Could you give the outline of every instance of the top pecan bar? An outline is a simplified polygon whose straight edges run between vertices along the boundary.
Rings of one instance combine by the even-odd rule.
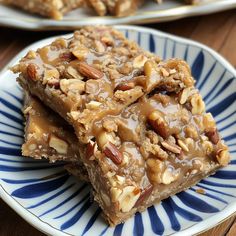
[[[94,136],[92,127],[94,122],[107,115],[114,115],[119,114],[122,109],[132,103],[145,94],[149,93],[156,88],[162,88],[169,92],[178,91],[182,88],[192,86],[194,82],[187,64],[183,61],[176,59],[170,60],[166,62],[161,62],[159,58],[150,53],[143,50],[134,42],[128,40],[118,31],[109,27],[99,26],[95,27],[85,27],[74,33],[74,37],[67,39],[59,38],[51,44],[35,51],[31,51],[22,59],[18,65],[13,68],[13,72],[20,72],[18,80],[22,86],[33,94],[37,96],[47,105],[57,112],[74,126],[77,135],[81,142],[87,143]]]
[[[205,105],[199,92],[193,87],[188,87],[177,93],[169,93],[164,90],[159,91],[153,95],[140,98],[138,102],[132,104],[126,108],[117,116],[106,116],[102,120],[95,122],[94,129],[96,133],[94,141],[90,141],[87,145],[87,150],[81,153],[81,158],[88,172],[89,178],[94,190],[93,194],[95,199],[103,210],[104,216],[111,225],[115,225],[123,222],[130,217],[136,212],[145,210],[148,207],[164,199],[193,185],[205,177],[213,173],[219,168],[227,165],[230,159],[228,148],[220,137],[214,119],[210,113],[205,113]]]

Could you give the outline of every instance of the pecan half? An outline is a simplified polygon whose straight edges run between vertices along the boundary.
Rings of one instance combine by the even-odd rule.
[[[159,114],[157,111],[155,111],[151,113],[148,117],[148,121],[150,125],[151,125],[155,132],[161,136],[165,139],[169,137],[169,130],[168,126],[165,121]]]
[[[61,53],[59,56],[60,59],[63,60],[69,61],[75,58],[75,56],[70,52],[63,52],[65,53]]]
[[[219,134],[216,128],[215,127],[213,128],[207,129],[205,132],[205,134],[213,144],[217,144],[220,139]]]
[[[135,204],[134,207],[137,207],[143,203],[144,201],[145,200],[150,196],[153,190],[153,185],[149,184],[151,185],[149,185],[145,188],[143,189],[139,198]]]
[[[80,62],[78,68],[79,72],[83,75],[89,78],[94,79],[100,79],[104,76],[103,72],[100,71],[92,66],[91,66],[84,62]]]
[[[31,80],[36,81],[37,79],[37,75],[36,77],[37,74],[36,65],[32,64],[30,64],[28,65],[26,71],[27,69],[27,74]]]
[[[134,88],[135,87],[135,83],[133,82],[123,82],[125,83],[118,84],[115,89],[115,91],[118,90],[126,91]]]
[[[89,159],[93,156],[97,148],[97,144],[94,142],[91,141],[87,144],[86,149],[86,158]]]
[[[122,153],[118,150],[116,146],[110,142],[108,142],[105,146],[103,151],[105,155],[109,158],[116,164],[121,164],[123,159],[123,157]]]
[[[181,148],[178,146],[172,143],[169,143],[165,141],[161,142],[162,146],[166,149],[176,154],[180,154],[181,152]]]

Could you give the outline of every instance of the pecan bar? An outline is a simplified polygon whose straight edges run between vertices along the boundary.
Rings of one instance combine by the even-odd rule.
[[[91,183],[94,189],[94,197],[101,207],[106,218],[111,225],[115,225],[124,221],[130,217],[136,212],[145,210],[148,207],[164,199],[193,185],[204,177],[213,173],[219,168],[228,164],[230,158],[228,148],[220,138],[214,119],[210,113],[205,113],[205,105],[198,91],[192,87],[188,87],[177,93],[169,93],[164,90],[160,90],[149,98],[145,97],[141,98],[138,102],[124,109],[119,116],[108,116],[95,124],[94,128],[97,134],[95,140],[87,145],[87,149],[82,156],[83,161],[86,165]]]
[[[64,14],[74,9],[79,7],[83,4],[83,0],[32,0],[16,0],[18,1],[12,0],[1,0],[1,2],[7,4],[15,6],[19,8],[21,8],[32,13],[36,13],[40,15],[52,18],[58,20],[62,18]]]
[[[37,159],[46,158],[53,162],[60,160],[71,161],[80,161],[78,140],[75,135],[73,128],[66,123],[61,117],[49,109],[44,106],[38,99],[31,96],[25,93],[25,105],[23,111],[26,119],[25,132],[25,142],[22,146],[22,155],[30,157]]]
[[[25,116],[26,120],[25,131],[25,142],[22,146],[22,153],[24,156],[31,157],[37,159],[45,158],[52,162],[63,160],[63,161],[72,162],[67,164],[64,167],[68,172],[76,177],[80,180],[89,181],[87,172],[80,158],[78,140],[74,133],[73,128],[66,123],[60,116],[48,108],[43,105],[37,98],[33,97],[26,93],[24,97],[24,103],[25,101],[23,112]]]
[[[135,13],[139,6],[142,5],[143,1],[144,0],[88,0],[89,5],[95,10],[98,15],[103,16],[107,14],[108,14],[120,17],[125,16],[131,15],[131,14]]]
[[[110,114],[119,114],[122,109],[132,103],[145,94],[149,93],[154,89],[158,87],[164,88],[168,91],[177,91],[194,83],[188,65],[183,61],[175,59],[164,62],[160,62],[159,58],[148,52],[143,51],[136,43],[128,40],[118,31],[109,27],[101,27],[86,27],[74,33],[73,37],[69,39],[58,39],[50,45],[37,50],[37,52],[31,51],[23,58],[19,64],[13,68],[13,72],[20,72],[18,80],[23,87],[34,95],[39,97],[45,104],[57,112],[71,124],[72,124],[78,137],[81,142],[86,143],[93,138],[93,123]]]

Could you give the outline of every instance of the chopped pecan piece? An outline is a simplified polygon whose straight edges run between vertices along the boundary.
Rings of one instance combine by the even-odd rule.
[[[89,159],[93,156],[97,148],[97,146],[96,142],[93,142],[91,141],[87,144],[86,149],[86,157]]]
[[[205,132],[205,134],[213,144],[217,144],[218,143],[220,139],[219,134],[216,128],[215,127],[213,128],[207,129]]]
[[[116,146],[110,142],[108,142],[105,146],[103,151],[105,155],[109,158],[116,164],[121,164],[123,159],[123,157],[122,153],[118,150]]]
[[[169,131],[168,126],[165,121],[160,115],[159,112],[155,111],[151,113],[148,117],[148,121],[156,133],[163,137],[164,139],[168,138],[169,134]]]
[[[170,143],[166,141],[162,141],[161,143],[164,148],[176,154],[180,154],[181,152],[181,148],[178,146],[172,143]]]
[[[133,82],[123,82],[125,83],[118,84],[115,89],[116,90],[120,90],[124,91],[132,89],[135,87],[135,83]]]
[[[29,64],[27,67],[27,73],[30,79],[34,81],[38,80],[37,79],[36,75],[37,75],[36,65],[32,64]]]
[[[134,186],[128,186],[124,188],[122,192],[118,198],[120,210],[123,212],[128,212],[133,208],[136,203],[136,202],[140,196],[140,189]]]
[[[84,62],[80,62],[78,68],[79,72],[83,75],[89,77],[87,78],[96,79],[100,79],[105,75],[102,72],[92,66],[91,66]]]
[[[68,149],[68,145],[67,142],[59,138],[54,135],[51,135],[50,139],[49,140],[49,146],[55,149],[58,153],[65,154],[66,154]]]
[[[135,204],[134,207],[136,207],[142,204],[144,201],[145,200],[150,196],[153,190],[153,185],[149,184],[151,185],[149,185],[145,188],[143,189],[139,198]]]
[[[216,158],[218,162],[221,166],[225,166],[229,163],[230,159],[230,157],[229,153],[227,149],[222,149],[218,150],[216,154]]]

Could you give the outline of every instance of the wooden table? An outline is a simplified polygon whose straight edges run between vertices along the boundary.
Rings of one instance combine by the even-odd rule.
[[[213,14],[208,16],[194,17],[173,22],[149,25],[149,27],[155,28],[167,32],[193,39],[203,43],[213,48],[226,58],[236,68],[236,10],[231,10],[221,13]],[[0,26],[0,69],[8,63],[11,58],[27,45],[40,39],[42,39],[50,36],[65,33],[63,32],[30,32],[12,29],[2,28]],[[0,201],[0,236],[40,236],[44,234],[35,229],[22,219],[1,200]],[[226,235],[229,236],[236,236],[236,214],[224,222],[210,230],[200,235],[205,236],[209,235],[220,236]]]

